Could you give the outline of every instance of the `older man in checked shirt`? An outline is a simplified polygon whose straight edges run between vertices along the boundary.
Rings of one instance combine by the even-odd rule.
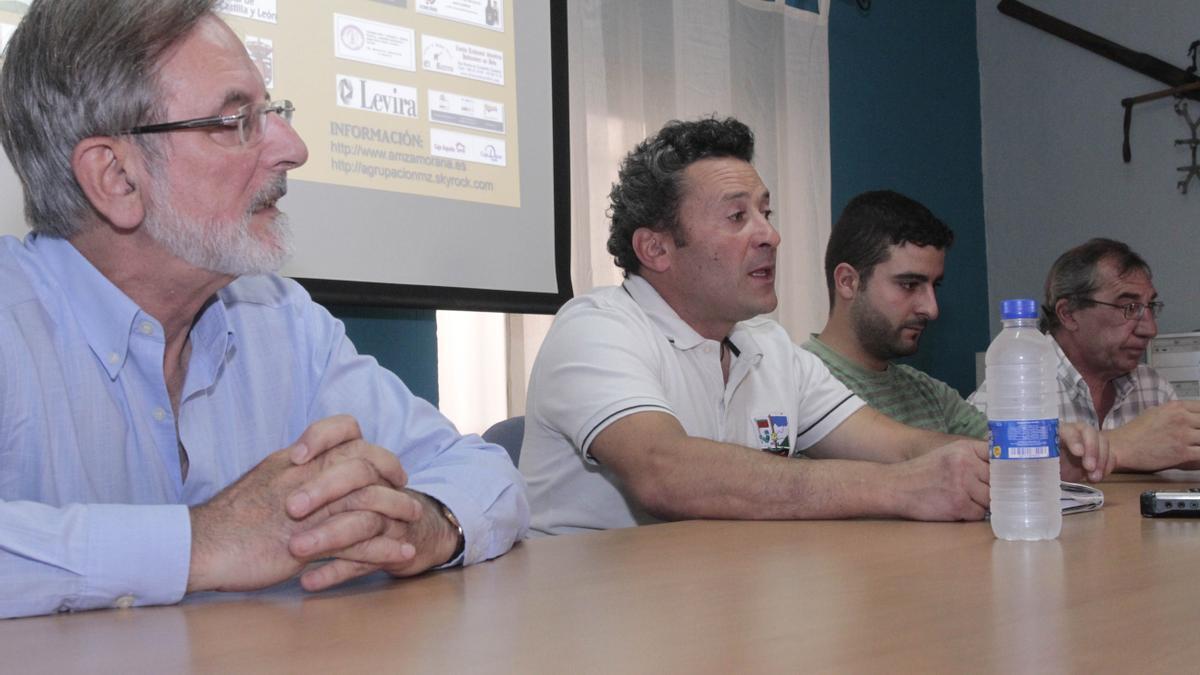
[[[1200,468],[1200,402],[1179,400],[1170,382],[1152,368],[1139,362],[1150,342],[1158,333],[1157,318],[1162,309],[1148,263],[1125,243],[1097,237],[1060,255],[1047,276],[1040,328],[1053,338],[1059,360],[1058,375],[1061,420],[1083,423],[1105,431],[1119,471],[1155,471],[1168,468]],[[985,381],[969,400],[981,409],[985,409],[987,394]]]

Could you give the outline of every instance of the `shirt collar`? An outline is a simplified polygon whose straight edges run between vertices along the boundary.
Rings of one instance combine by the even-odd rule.
[[[624,282],[622,286],[630,295],[643,311],[677,349],[686,350],[692,349],[708,341],[681,318],[648,281],[636,274],[631,274]],[[761,356],[762,350],[749,331],[745,330],[744,322],[740,322],[735,325],[728,338],[739,353],[739,359],[749,356]]]
[[[47,268],[62,290],[67,303],[91,349],[112,379],[116,379],[129,357],[130,337],[136,325],[151,322],[161,340],[162,328],[158,321],[144,311],[95,267],[69,242],[64,239],[31,235],[28,243],[43,259]],[[197,375],[211,384],[224,355],[234,342],[224,304],[218,294],[204,309],[192,329],[192,362],[189,366],[189,380],[196,365],[200,365]]]
[[[131,329],[141,311],[139,307],[86,259],[70,242],[60,238],[31,235],[29,244],[40,256],[62,290],[67,303],[91,349],[103,365],[111,378],[116,378],[127,358]]]
[[[893,371],[893,365],[889,362],[885,364],[885,369],[881,371],[866,368],[831,348],[818,338],[818,334],[812,332],[807,346],[824,361],[834,364],[838,367],[861,379],[876,380],[885,380],[891,378]]]
[[[1070,389],[1087,395],[1087,400],[1091,400],[1090,390],[1082,375],[1072,363],[1056,340],[1050,335],[1058,360],[1058,376],[1061,381],[1069,385]],[[1126,373],[1115,378],[1110,381],[1114,388],[1114,403],[1123,400],[1135,386],[1131,373]]]
[[[184,400],[194,392],[209,388],[215,381],[229,351],[234,345],[234,332],[230,326],[228,312],[220,292],[201,310],[200,316],[192,327],[190,336],[192,347],[192,352],[183,393]]]
[[[1068,384],[1070,389],[1077,389],[1082,386],[1086,391],[1087,387],[1082,376],[1067,356],[1053,336],[1049,336],[1055,351],[1058,362],[1057,374],[1060,380]]]
[[[703,343],[706,339],[680,318],[673,308],[668,304],[648,281],[638,275],[631,275],[623,282],[623,287],[675,347],[682,349],[691,349]]]

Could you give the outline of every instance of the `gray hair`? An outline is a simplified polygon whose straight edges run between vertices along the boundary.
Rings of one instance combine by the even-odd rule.
[[[1075,310],[1087,305],[1090,298],[1100,287],[1102,281],[1098,272],[1100,263],[1106,260],[1112,261],[1120,277],[1134,271],[1143,272],[1148,277],[1152,276],[1150,268],[1144,259],[1123,242],[1105,238],[1094,238],[1065,252],[1052,265],[1045,283],[1045,303],[1042,307],[1042,316],[1038,326],[1043,332],[1052,333],[1062,326],[1056,311],[1057,301],[1067,299],[1069,310]]]
[[[8,44],[0,77],[0,140],[23,185],[26,220],[35,233],[64,238],[74,235],[94,211],[74,176],[71,159],[77,143],[91,136],[115,136],[124,130],[154,121],[165,112],[157,70],[164,54],[210,12],[218,0],[34,0]],[[136,137],[152,161],[158,158],[153,141]]]

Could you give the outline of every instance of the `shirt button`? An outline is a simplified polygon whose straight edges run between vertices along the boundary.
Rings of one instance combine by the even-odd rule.
[[[127,609],[133,607],[135,600],[134,596],[130,594],[126,594],[117,598],[114,603],[114,607],[121,609]]]
[[[139,329],[141,333],[148,336],[154,334],[154,327],[149,321],[145,321],[140,324]]]
[[[158,407],[152,413],[155,420],[161,422],[166,418],[166,412],[162,407]]]

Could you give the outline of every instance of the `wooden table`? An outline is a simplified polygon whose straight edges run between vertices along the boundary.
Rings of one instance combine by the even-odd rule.
[[[852,672],[1196,672],[1200,665],[1200,520],[1147,520],[1139,516],[1138,495],[1144,489],[1171,487],[1158,476],[1105,483],[1106,504],[1101,511],[1067,516],[1059,540],[1033,543],[997,542],[986,523],[936,524],[902,522],[687,522],[525,542],[500,560],[405,581],[378,579],[310,596],[292,586],[237,599],[222,596],[199,597],[175,607],[105,611],[0,622],[0,670],[8,672],[180,672],[645,673]]]

